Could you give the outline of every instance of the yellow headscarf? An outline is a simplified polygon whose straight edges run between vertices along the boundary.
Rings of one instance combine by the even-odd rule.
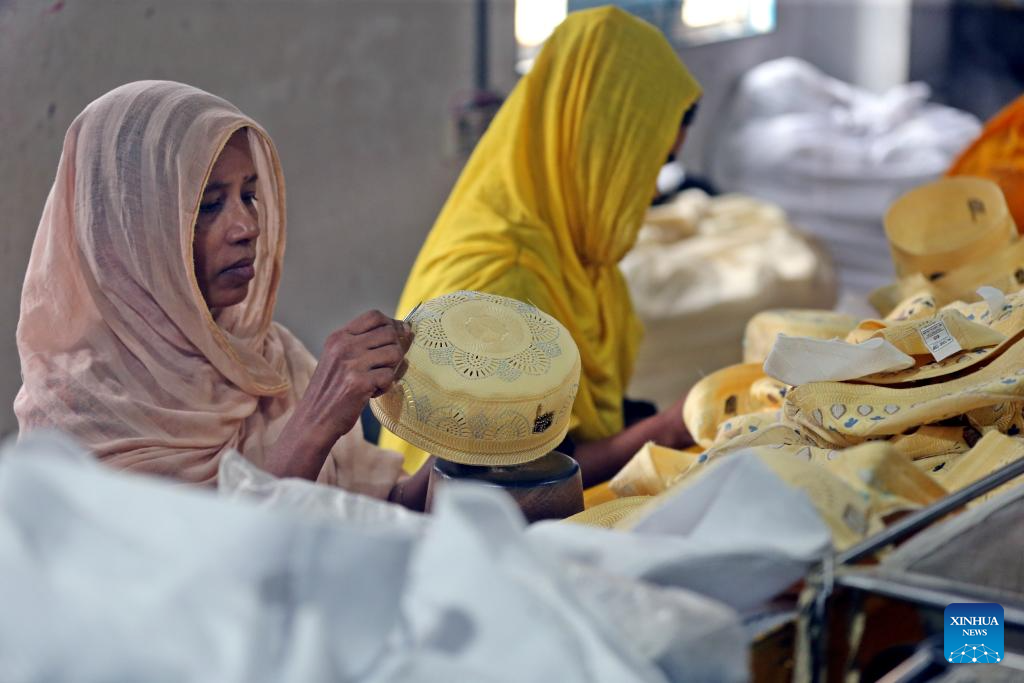
[[[613,435],[623,429],[622,400],[642,331],[617,264],[632,247],[655,189],[656,177],[679,130],[683,114],[699,98],[700,88],[664,37],[653,26],[611,7],[573,13],[553,32],[527,75],[518,83],[475,150],[418,256],[398,307],[400,317],[420,302],[459,289],[486,291],[533,303],[565,324],[580,348],[583,370],[572,422],[574,438],[587,442]],[[406,468],[412,470],[422,462],[424,454],[385,432],[381,444],[406,453]]]

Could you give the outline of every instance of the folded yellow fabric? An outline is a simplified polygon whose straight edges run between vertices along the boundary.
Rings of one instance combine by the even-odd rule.
[[[831,531],[834,545],[843,549],[882,529],[890,515],[915,509],[933,502],[946,494],[944,488],[885,442],[875,442],[846,450],[824,449],[797,443],[777,443],[765,445],[763,437],[736,439],[728,447],[709,453],[710,457],[681,476],[675,485],[689,485],[707,469],[703,466],[719,457],[740,451],[751,453],[760,459],[785,481],[805,493]],[[774,436],[782,441],[799,441],[799,435],[792,429],[777,427]],[[743,440],[745,444],[739,446],[734,442]]]
[[[968,432],[973,432],[975,440],[980,438],[980,434],[971,428],[962,426],[950,426],[924,425],[911,434],[902,434],[894,436],[890,441],[894,449],[904,456],[913,461],[943,455],[965,453],[971,449]]]
[[[640,449],[609,483],[610,489],[617,497],[627,497],[639,495],[655,495],[666,490],[671,482],[696,462],[701,453],[700,449],[691,449],[686,451],[667,448],[649,442]]]
[[[941,481],[945,487],[951,491],[957,491],[971,484],[998,469],[1024,456],[1024,440],[995,432],[989,432],[969,452],[954,463]],[[975,500],[973,506],[1024,483],[1024,479],[1018,477]]]
[[[962,313],[967,322],[987,327],[996,334],[987,338],[973,326],[970,333],[960,332],[973,343],[995,339],[996,335],[1002,336],[1002,340],[993,345],[964,350],[940,361],[926,362],[907,369],[874,374],[863,377],[863,381],[875,384],[901,384],[935,379],[954,373],[961,374],[1001,353],[1024,335],[1024,293],[1019,292],[1008,295],[1002,311],[997,315],[992,315],[986,302],[967,304],[960,302],[951,303],[941,311],[943,315],[952,316],[951,310]],[[913,323],[927,325],[929,321],[917,321]]]
[[[818,463],[808,461],[784,450],[770,450],[762,447],[755,450],[756,455],[786,483],[803,491],[831,532],[834,546],[840,550],[850,547],[870,533],[876,532],[882,528],[882,524],[872,518],[869,498]]]
[[[720,425],[714,441],[714,445],[722,444],[742,434],[755,433],[779,423],[781,413],[776,409],[771,410],[745,414],[728,419]]]
[[[589,509],[610,501],[617,499],[618,497],[610,487],[610,483],[606,481],[584,490],[584,509]]]
[[[870,294],[869,301],[881,314],[890,318],[902,302],[924,296],[931,298],[936,305],[943,306],[959,300],[974,301],[976,291],[982,286],[991,286],[1006,292],[1018,292],[1024,284],[1024,240],[1019,239],[1003,249],[981,260],[965,263],[941,276],[930,281],[920,274],[909,275],[895,283],[881,287]]]
[[[748,321],[743,338],[744,363],[763,363],[767,358],[779,334],[820,339],[842,338],[856,326],[857,322],[852,316],[825,310],[797,309],[778,309],[765,311],[754,316]]]
[[[914,356],[931,356],[931,352],[926,344],[923,332],[937,321],[941,321],[950,335],[964,351],[995,346],[1006,340],[1006,335],[990,327],[968,319],[960,311],[953,309],[940,310],[935,317],[908,321],[896,321],[879,325],[879,321],[865,321],[847,336],[847,342],[858,343],[874,338],[883,338],[904,353]]]
[[[904,388],[833,382],[812,383],[793,388],[787,395],[783,411],[785,419],[798,425],[821,445],[851,446],[871,437],[892,436],[911,428],[965,415],[977,426],[995,425],[1006,417],[1019,418],[1021,404],[1024,400],[1024,342],[1017,341],[988,365],[964,376],[938,383]]]
[[[948,474],[956,463],[966,455],[966,453],[947,453],[921,458],[913,461],[914,466],[934,479],[935,481],[949,490],[945,483],[945,479]]]
[[[895,321],[916,320],[933,317],[939,307],[934,296],[928,293],[912,295],[898,302],[890,313],[885,317],[885,321],[864,321],[857,327],[862,327],[871,322],[879,323],[878,329],[884,326],[887,321]]]
[[[770,425],[756,431],[744,433],[715,445],[699,455],[694,463],[670,482],[669,487],[675,486],[685,480],[700,473],[706,465],[718,459],[745,449],[755,449],[762,447],[772,450],[794,448],[787,452],[796,453],[806,460],[816,458],[826,460],[830,449],[821,449],[820,453],[814,455],[815,445],[802,434],[798,427],[787,424],[779,423]]]
[[[843,450],[828,463],[829,468],[845,481],[870,496],[873,514],[885,516],[893,512],[928,505],[946,495],[947,490],[914,465],[911,460],[900,454],[887,441],[875,441],[852,448]]]
[[[732,365],[710,374],[695,385],[688,394],[684,405],[683,414],[686,427],[697,443],[705,448],[710,447],[715,441],[719,426],[728,419],[738,415],[756,412],[768,406],[763,405],[752,396],[750,390],[753,383],[766,377],[759,363]]]
[[[654,500],[654,496],[631,496],[610,501],[585,510],[562,520],[565,522],[605,528],[618,528],[625,520],[646,507]]]
[[[750,390],[751,397],[755,402],[766,406],[772,409],[780,409],[784,401],[786,395],[791,386],[772,377],[765,377],[752,383]]]

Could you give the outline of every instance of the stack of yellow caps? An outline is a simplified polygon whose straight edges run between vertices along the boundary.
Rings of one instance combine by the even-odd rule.
[[[1024,277],[1024,241],[1018,240],[1018,233],[1001,190],[996,183],[982,178],[961,176],[936,181],[910,191],[895,201],[885,216],[884,225],[898,279],[897,283],[879,289],[871,295],[871,303],[885,316],[907,297],[923,293],[932,295],[939,307],[957,300],[972,300],[977,289],[982,286],[993,286],[1007,292],[1018,290]]]
[[[903,195],[888,209],[884,223],[897,275],[903,277],[919,273],[929,280],[938,278],[968,262],[986,259],[1016,240],[1017,232],[1000,189],[994,182],[983,179],[964,176],[944,179],[917,188]]]

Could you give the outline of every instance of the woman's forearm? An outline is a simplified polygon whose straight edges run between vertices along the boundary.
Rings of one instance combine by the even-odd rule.
[[[693,443],[682,421],[681,403],[666,411],[637,422],[615,435],[600,440],[578,444],[574,456],[580,465],[584,488],[605,482],[613,477],[645,443],[650,441],[663,446],[674,448],[684,448]]]
[[[316,481],[333,446],[341,436],[332,432],[330,427],[310,418],[305,401],[301,401],[285,426],[264,462],[264,470],[277,477],[297,477]]]
[[[417,472],[401,480],[393,487],[388,500],[413,510],[422,512],[425,508],[430,473],[437,457],[431,456],[420,468]]]

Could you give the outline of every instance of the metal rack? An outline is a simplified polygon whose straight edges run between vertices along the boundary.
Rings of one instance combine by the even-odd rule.
[[[912,606],[921,612],[941,619],[946,606],[956,602],[999,602],[1004,608],[1007,653],[1001,665],[1024,671],[1024,595],[1013,599],[1005,593],[974,585],[918,573],[888,569],[883,566],[859,567],[855,564],[894,544],[907,538],[983,495],[1024,474],[1024,458],[1002,467],[974,483],[904,518],[878,534],[847,550],[826,558],[821,567],[808,578],[808,585],[814,592],[814,599],[805,606],[801,616],[806,621],[810,647],[810,679],[816,683],[828,678],[826,653],[830,652],[830,624],[836,612],[836,597],[840,595],[854,604],[860,604],[867,596],[876,596]],[[925,644],[882,680],[904,682],[928,680],[936,671],[946,667],[945,661],[930,642]],[[1016,652],[1009,650],[1011,641],[1022,647]]]

